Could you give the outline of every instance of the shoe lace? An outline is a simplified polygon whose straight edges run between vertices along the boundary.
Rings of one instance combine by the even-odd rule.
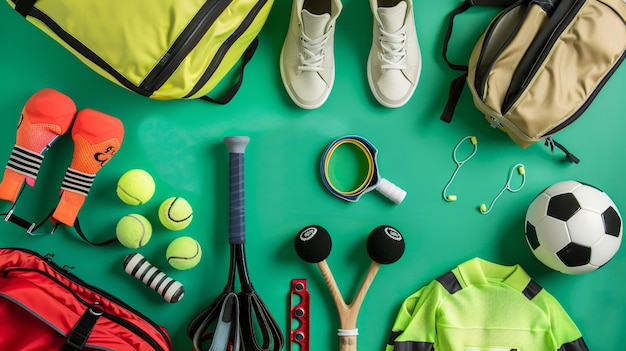
[[[392,33],[385,31],[381,26],[377,26],[380,34],[379,41],[382,51],[380,57],[383,62],[382,69],[406,69],[406,26],[404,26],[397,31]]]
[[[324,50],[329,37],[330,29],[320,37],[314,39],[308,38],[302,31],[300,41],[302,50],[299,55],[301,65],[297,68],[302,71],[319,71],[323,70],[322,65],[325,57]]]

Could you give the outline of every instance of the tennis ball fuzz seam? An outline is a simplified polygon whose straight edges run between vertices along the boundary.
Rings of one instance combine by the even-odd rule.
[[[130,214],[121,218],[118,222],[116,228],[116,235],[120,243],[127,248],[138,248],[146,245],[152,237],[152,227],[150,222],[144,216],[137,214]]]
[[[193,211],[191,206],[183,197],[171,197],[167,199],[160,205],[158,213],[162,225],[168,229],[177,231],[186,228],[191,222],[193,218]]]
[[[188,236],[183,236],[172,241],[168,246],[166,250],[166,257],[169,264],[174,268],[180,270],[186,270],[195,267],[200,261],[202,254],[201,246],[196,240]]]
[[[125,203],[129,205],[136,206],[146,203],[151,199],[155,191],[155,183],[153,178],[147,171],[140,169],[131,169],[122,175],[119,179],[117,185],[116,192],[119,198]]]

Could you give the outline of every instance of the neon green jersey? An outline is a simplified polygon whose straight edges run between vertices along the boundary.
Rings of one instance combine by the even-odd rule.
[[[385,351],[589,351],[579,330],[555,298],[534,282],[520,266],[503,266],[476,258],[462,264],[423,287],[404,301],[393,326]]]

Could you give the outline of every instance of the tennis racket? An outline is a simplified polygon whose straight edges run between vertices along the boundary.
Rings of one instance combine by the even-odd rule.
[[[229,230],[230,260],[228,280],[223,292],[204,310],[199,313],[190,323],[187,331],[197,351],[206,350],[212,351],[227,350],[238,351],[243,344],[243,350],[267,351],[271,350],[276,351],[281,350],[284,344],[284,336],[277,323],[254,289],[249,276],[245,251],[244,159],[245,148],[249,142],[249,138],[245,136],[225,137],[224,141],[229,151]],[[234,288],[235,276],[238,272],[241,291],[235,295]],[[210,348],[204,347],[210,341]]]

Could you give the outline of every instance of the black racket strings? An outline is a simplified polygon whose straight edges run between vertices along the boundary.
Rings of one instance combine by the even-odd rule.
[[[244,244],[231,244],[231,255],[228,279],[223,292],[206,308],[194,317],[190,323],[187,331],[189,338],[193,340],[196,351],[202,351],[210,349],[204,346],[213,340],[215,327],[220,318],[235,322],[231,328],[229,337],[232,346],[237,338],[236,333],[240,333],[245,345],[244,350],[267,351],[280,351],[284,344],[284,337],[278,324],[263,301],[259,297],[251,282],[248,270]],[[235,295],[235,276],[238,272],[241,291]],[[236,296],[237,301],[233,303],[227,298],[232,294]]]
[[[223,291],[211,304],[196,315],[189,324],[187,330],[188,337],[193,341],[194,348],[198,351],[209,350],[202,345],[212,342],[213,339],[215,326],[221,314],[225,313],[230,315],[224,317],[236,323],[235,327],[231,328],[231,332],[229,336],[229,340],[234,340],[237,336],[233,335],[239,322],[239,311],[238,301],[234,301],[232,305],[228,305],[228,297],[234,295],[236,268],[236,260],[234,248],[231,244],[230,249],[229,272],[226,285]]]
[[[254,289],[249,277],[244,244],[237,244],[236,250],[240,282],[242,291],[238,295],[240,303],[242,330],[248,331],[242,334],[246,344],[251,345],[257,350],[272,350],[272,345],[276,351],[281,350],[284,344],[284,337],[281,330],[276,321],[265,304]],[[259,330],[256,329],[253,321],[256,321]],[[258,332],[261,332],[261,339],[257,338]],[[243,325],[244,320],[250,323],[246,325]]]

